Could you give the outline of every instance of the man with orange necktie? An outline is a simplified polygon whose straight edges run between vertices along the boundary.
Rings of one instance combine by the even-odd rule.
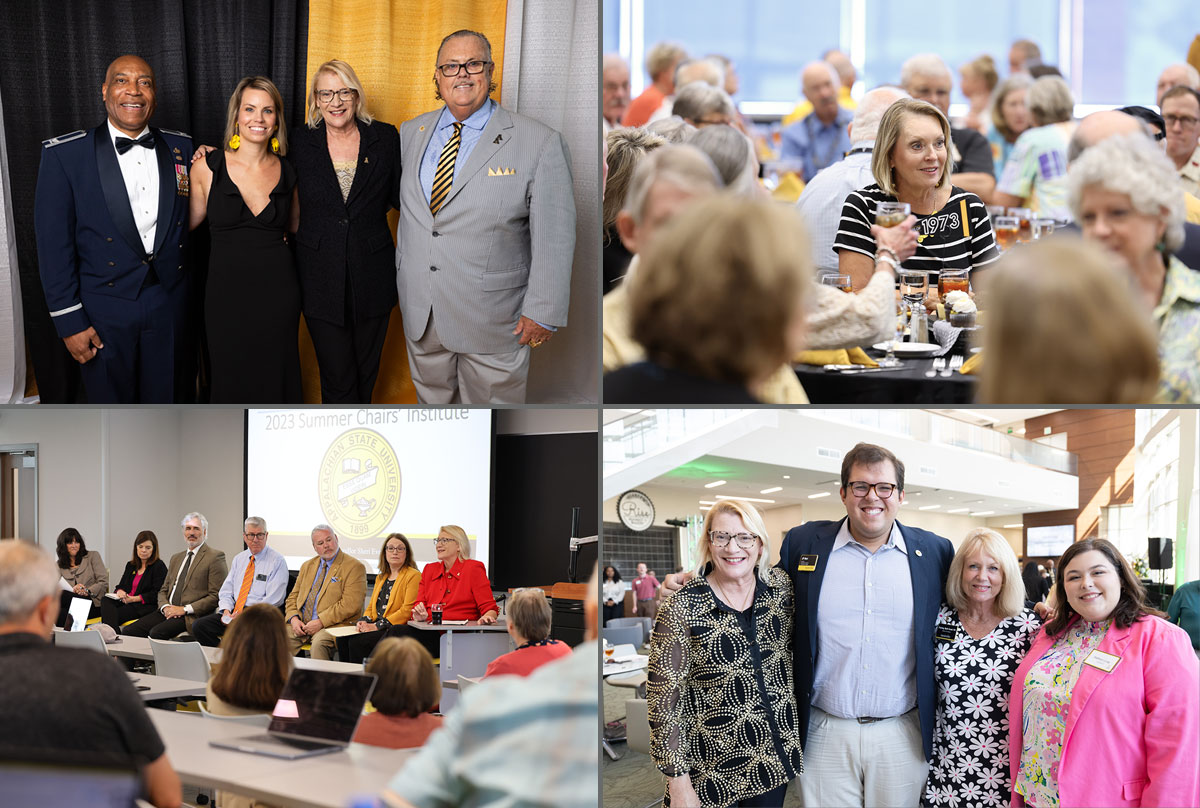
[[[267,546],[268,534],[266,523],[261,517],[251,516],[245,520],[243,536],[247,549],[235,556],[219,593],[217,611],[195,621],[192,626],[192,635],[203,645],[217,647],[227,625],[247,606],[259,603],[268,603],[278,606],[284,601],[288,580],[287,564],[283,556]]]
[[[311,643],[311,657],[315,659],[332,659],[337,640],[325,629],[353,625],[356,618],[362,611],[366,593],[365,567],[360,561],[340,551],[338,537],[331,526],[321,523],[311,530],[311,540],[316,556],[301,565],[296,583],[288,597],[284,611],[289,630],[288,639],[293,655],[306,643]]]

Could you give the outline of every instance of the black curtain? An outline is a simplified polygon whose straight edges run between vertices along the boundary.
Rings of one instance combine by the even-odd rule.
[[[0,95],[3,106],[27,345],[42,402],[73,403],[85,400],[78,369],[51,323],[38,274],[33,208],[42,139],[101,125],[106,117],[100,91],[109,62],[128,52],[143,57],[156,72],[157,106],[152,125],[190,133],[196,144],[218,145],[223,131],[229,94],[244,75],[267,75],[280,87],[289,126],[303,119],[305,101],[308,0],[74,0],[70,2],[22,2],[3,0],[0,27]],[[194,233],[189,279],[192,289],[192,332],[199,335],[203,321],[200,307],[207,261],[206,230]],[[195,384],[178,392],[181,402],[195,399]]]

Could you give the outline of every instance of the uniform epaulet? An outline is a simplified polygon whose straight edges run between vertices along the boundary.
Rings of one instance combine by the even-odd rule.
[[[73,132],[55,137],[42,141],[43,148],[49,148],[84,137],[87,133],[86,130],[78,130]]]
[[[159,131],[164,132],[162,133],[173,135],[185,138],[190,140],[191,138],[190,134],[174,130],[167,129],[159,127]]]

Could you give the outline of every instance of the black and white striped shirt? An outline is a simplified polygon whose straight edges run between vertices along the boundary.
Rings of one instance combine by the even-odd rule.
[[[915,254],[903,262],[906,269],[926,270],[933,284],[942,268],[960,268],[978,270],[999,258],[989,217],[982,201],[974,194],[952,185],[948,203],[934,215],[915,214],[917,221],[914,227],[918,234],[919,242]],[[877,246],[870,232],[877,203],[884,201],[896,201],[896,197],[885,194],[876,183],[848,194],[844,203],[833,247],[835,251],[846,249],[874,258]]]

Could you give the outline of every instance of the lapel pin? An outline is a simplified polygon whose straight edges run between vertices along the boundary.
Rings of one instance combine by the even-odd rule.
[[[493,145],[501,143],[502,139],[503,139],[503,135],[497,135],[493,141]]]
[[[422,125],[423,126],[419,126],[419,131],[421,132],[425,131],[425,129],[426,127]]]
[[[364,157],[363,163],[365,164],[369,163],[369,157]]]
[[[915,551],[917,556],[922,556],[922,552],[918,549]]]

